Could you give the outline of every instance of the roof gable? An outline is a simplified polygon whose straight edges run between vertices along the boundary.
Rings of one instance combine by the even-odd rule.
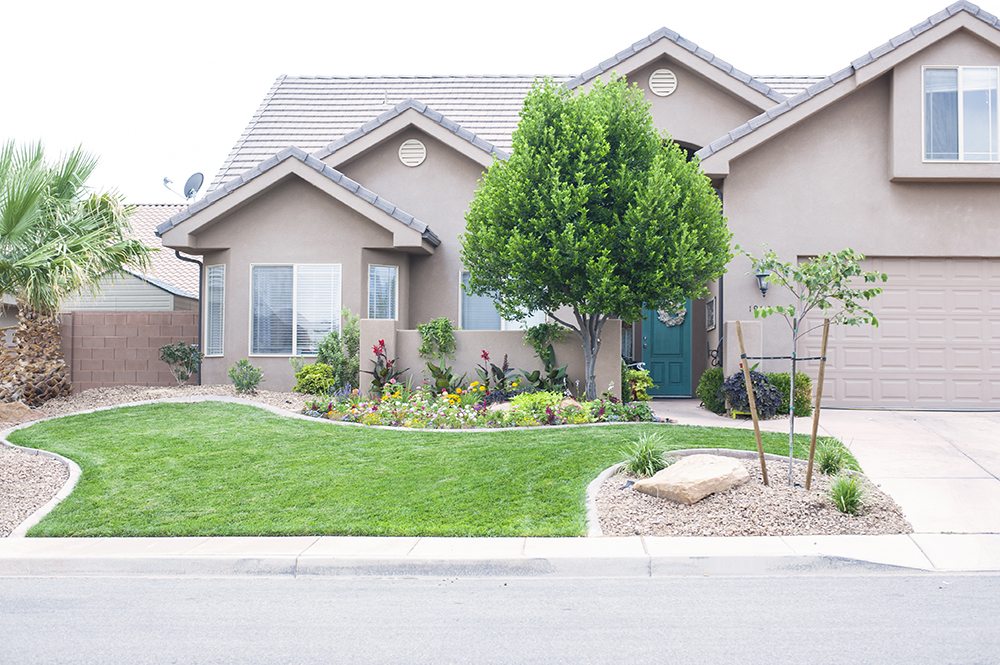
[[[959,30],[968,30],[1000,47],[1000,19],[965,0],[960,0],[853,61],[851,65],[824,78],[804,91],[757,116],[706,146],[696,153],[706,174],[717,176],[728,175],[729,161],[757,146],[791,126],[823,109],[867,83],[884,74],[903,61]]]
[[[160,237],[193,218],[199,228],[228,212],[236,205],[264,191],[284,177],[293,173],[314,184],[393,233],[394,241],[399,246],[410,246],[405,237],[414,235],[432,248],[441,244],[438,236],[423,222],[316,158],[295,147],[288,147],[250,170],[233,179],[157,227],[156,234]],[[226,206],[227,199],[232,200],[232,204]]]
[[[674,59],[696,72],[715,82],[733,94],[762,110],[784,101],[786,97],[759,80],[742,71],[670,29],[663,27],[566,83],[567,87],[571,89],[588,83],[602,75],[614,71],[623,76],[642,67],[665,55]]]
[[[495,158],[505,159],[510,155],[416,99],[407,99],[356,129],[346,134],[319,151],[315,152],[313,156],[335,167],[360,154],[372,146],[408,127],[416,126],[487,168]]]

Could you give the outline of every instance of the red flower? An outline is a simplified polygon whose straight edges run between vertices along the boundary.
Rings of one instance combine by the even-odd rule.
[[[378,354],[379,356],[379,349],[378,345],[373,345],[372,350],[373,354],[377,356]]]
[[[484,348],[481,353],[481,357],[483,360],[488,362],[490,358],[488,351]]]

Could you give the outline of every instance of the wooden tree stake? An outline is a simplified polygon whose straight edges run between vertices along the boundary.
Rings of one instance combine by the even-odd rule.
[[[824,319],[820,355],[821,357],[817,382],[809,453],[805,484],[805,489],[809,490],[811,486],[811,482],[817,439],[818,427],[819,423],[825,373],[829,328],[829,319]]]
[[[769,485],[767,469],[764,454],[756,404],[749,367],[747,361],[743,334],[741,322],[737,320],[736,325],[737,335],[741,357],[741,363],[753,423],[760,466],[761,468],[763,482],[765,486]]]

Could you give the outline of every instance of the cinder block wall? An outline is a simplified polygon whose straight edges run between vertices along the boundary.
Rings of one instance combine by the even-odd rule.
[[[161,346],[181,341],[193,344],[198,342],[198,311],[129,312],[77,312],[62,314],[63,351],[71,371],[74,393],[92,388],[128,385],[159,386],[172,386],[176,383],[166,364],[159,360],[159,350]]]

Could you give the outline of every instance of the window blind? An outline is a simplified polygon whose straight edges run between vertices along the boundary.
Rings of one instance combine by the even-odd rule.
[[[295,301],[296,343],[295,354],[300,355],[311,355],[317,353],[320,341],[333,330],[340,330],[340,310],[341,278],[340,265],[296,265]]]
[[[501,330],[501,318],[492,300],[485,296],[469,294],[466,289],[469,281],[469,273],[463,272],[461,278],[461,328],[468,330]]]
[[[395,320],[397,316],[397,296],[398,266],[369,265],[368,296],[368,319],[384,319]]]
[[[209,356],[216,356],[223,355],[224,351],[223,339],[224,335],[224,309],[225,265],[211,265],[206,268],[205,310],[206,315],[205,338],[204,342],[205,346],[204,353]]]
[[[279,266],[268,265],[252,267],[252,314],[251,354],[291,354],[293,350],[293,309],[292,304],[294,276],[293,266],[287,265]]]

